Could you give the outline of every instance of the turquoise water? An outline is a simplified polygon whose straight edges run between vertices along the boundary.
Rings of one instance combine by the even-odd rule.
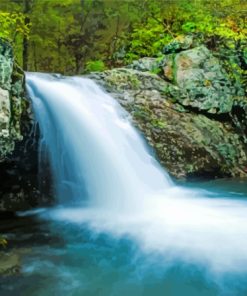
[[[20,274],[0,277],[0,296],[15,295],[35,296],[66,295],[76,296],[85,295],[100,295],[104,296],[117,295],[125,295],[134,296],[143,295],[193,296],[228,295],[237,296],[247,295],[247,273],[232,270],[225,273],[213,272],[205,264],[186,261],[180,258],[171,257],[169,252],[165,255],[155,251],[145,252],[140,244],[127,235],[116,236],[109,233],[95,231],[84,222],[76,223],[65,221],[50,219],[45,210],[34,215],[17,218],[14,222],[7,221],[1,225],[1,230],[9,239],[9,250],[25,250],[22,259]],[[205,182],[187,185],[191,187],[201,186],[212,189],[222,196],[223,188],[227,189],[228,198],[245,201],[247,194],[245,181],[236,181],[222,180],[224,181]],[[215,241],[217,251],[217,241]]]

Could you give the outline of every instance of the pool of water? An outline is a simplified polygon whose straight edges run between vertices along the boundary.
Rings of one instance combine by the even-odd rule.
[[[69,219],[51,219],[45,214],[51,210],[41,210],[27,216],[23,215],[14,219],[1,221],[0,231],[8,240],[8,245],[5,251],[10,256],[18,257],[19,270],[0,276],[0,296],[14,295],[57,296],[64,295],[79,296],[83,295],[122,296],[140,296],[163,295],[172,296],[201,296],[222,295],[243,296],[247,295],[247,273],[245,269],[241,271],[230,269],[226,272],[219,272],[211,269],[200,260],[186,260],[182,257],[171,256],[172,250],[161,253],[154,250],[147,252],[145,248],[128,233],[123,233],[117,236],[111,232],[98,230],[84,221],[75,224]],[[217,181],[188,184],[187,187],[199,187],[208,190],[214,188],[216,195],[208,197],[214,199],[223,196],[231,200],[240,200],[247,203],[247,194],[246,181],[232,180]],[[220,242],[215,240],[215,251]],[[120,227],[117,223],[114,227]],[[175,239],[180,240],[180,236]]]

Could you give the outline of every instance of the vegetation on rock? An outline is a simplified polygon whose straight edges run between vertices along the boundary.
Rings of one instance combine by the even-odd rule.
[[[12,50],[11,46],[6,42],[0,39],[0,161],[6,157],[6,155],[14,150],[15,141],[22,139],[20,124],[23,106],[22,100],[24,100],[24,73],[20,69],[14,62]]]

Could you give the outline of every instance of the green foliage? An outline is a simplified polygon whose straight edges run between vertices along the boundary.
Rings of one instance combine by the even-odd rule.
[[[164,46],[168,44],[173,39],[188,34],[192,34],[198,43],[205,43],[221,60],[231,79],[235,83],[237,92],[241,85],[247,86],[247,78],[246,39],[247,35],[246,20],[246,15],[244,12],[247,8],[247,2],[235,0],[225,0],[220,2],[199,0],[193,2],[181,1],[175,1],[166,6],[158,5],[158,1],[148,1],[149,5],[148,13],[145,14],[145,21],[140,23],[136,22],[133,26],[132,31],[124,39],[124,45],[120,45],[119,50],[123,55],[116,55],[126,64],[145,56],[159,56]]]
[[[29,37],[30,30],[30,26],[25,21],[25,16],[23,13],[19,12],[15,12],[13,11],[9,12],[1,11],[0,9],[0,37],[8,40],[12,43],[17,59],[21,65],[22,61],[23,39]]]
[[[106,67],[104,62],[100,60],[97,60],[93,61],[88,61],[86,64],[86,72],[101,72],[107,69],[106,68]]]
[[[158,119],[160,118],[155,117],[153,119],[152,117],[151,123],[155,128],[164,129],[167,125],[167,123],[162,120]]]
[[[159,74],[163,71],[162,70],[160,67],[157,67],[153,68],[150,72],[154,74]]]
[[[128,53],[127,51],[124,59],[126,63],[130,63],[135,59],[142,57],[150,57],[157,56],[161,53],[163,48],[168,42],[172,40],[172,36],[165,34],[162,25],[161,20],[148,19],[147,23],[145,27],[139,27],[135,28],[130,36],[130,40],[128,48]]]
[[[36,71],[59,72],[69,74],[81,73],[85,69],[89,71],[100,71],[104,69],[123,65],[145,56],[150,57],[160,57],[164,47],[173,39],[183,35],[192,34],[199,41],[204,43],[218,55],[227,70],[231,79],[237,84],[246,83],[247,54],[246,45],[246,18],[247,2],[239,0],[198,0],[194,1],[180,0],[169,1],[153,0],[136,0],[120,1],[98,0],[29,0],[17,1],[1,0],[0,23],[0,36],[11,40],[14,45],[18,60],[21,64],[24,56],[28,61],[28,70]],[[25,45],[25,55],[23,54]]]
[[[23,14],[21,13],[16,13],[4,12],[0,11],[0,29],[1,27],[0,33],[0,37],[10,40],[15,41],[18,34],[23,35],[21,36],[30,34],[29,33],[29,28],[25,23],[25,18]]]

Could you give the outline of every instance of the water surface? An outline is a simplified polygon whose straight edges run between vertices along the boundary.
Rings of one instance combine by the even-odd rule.
[[[245,269],[238,270],[239,262],[236,262],[236,268],[228,268],[226,272],[221,270],[214,270],[204,261],[196,261],[193,256],[191,261],[182,256],[176,256],[171,250],[164,253],[154,249],[149,252],[140,245],[141,241],[133,239],[130,233],[116,233],[107,231],[82,219],[58,219],[53,217],[54,213],[60,213],[65,209],[38,210],[36,214],[21,217],[1,223],[1,233],[4,233],[9,240],[9,245],[7,251],[18,253],[18,250],[25,250],[21,256],[22,259],[20,273],[15,275],[1,276],[0,281],[0,291],[2,296],[13,295],[35,295],[39,296],[60,295],[101,295],[105,296],[114,295],[143,295],[194,296],[224,295],[241,296],[247,295],[247,273]],[[228,200],[246,202],[247,195],[245,181],[231,180],[221,180],[188,185],[189,187],[198,185],[206,189],[213,188],[217,195],[209,196],[212,200],[228,196]],[[215,244],[215,251],[220,243],[216,239]],[[183,238],[178,236],[177,241]],[[225,187],[228,192],[223,192]],[[230,258],[225,258],[226,263]],[[213,259],[215,254],[211,253]],[[174,244],[175,249],[178,244]],[[115,227],[119,226],[116,222]]]

